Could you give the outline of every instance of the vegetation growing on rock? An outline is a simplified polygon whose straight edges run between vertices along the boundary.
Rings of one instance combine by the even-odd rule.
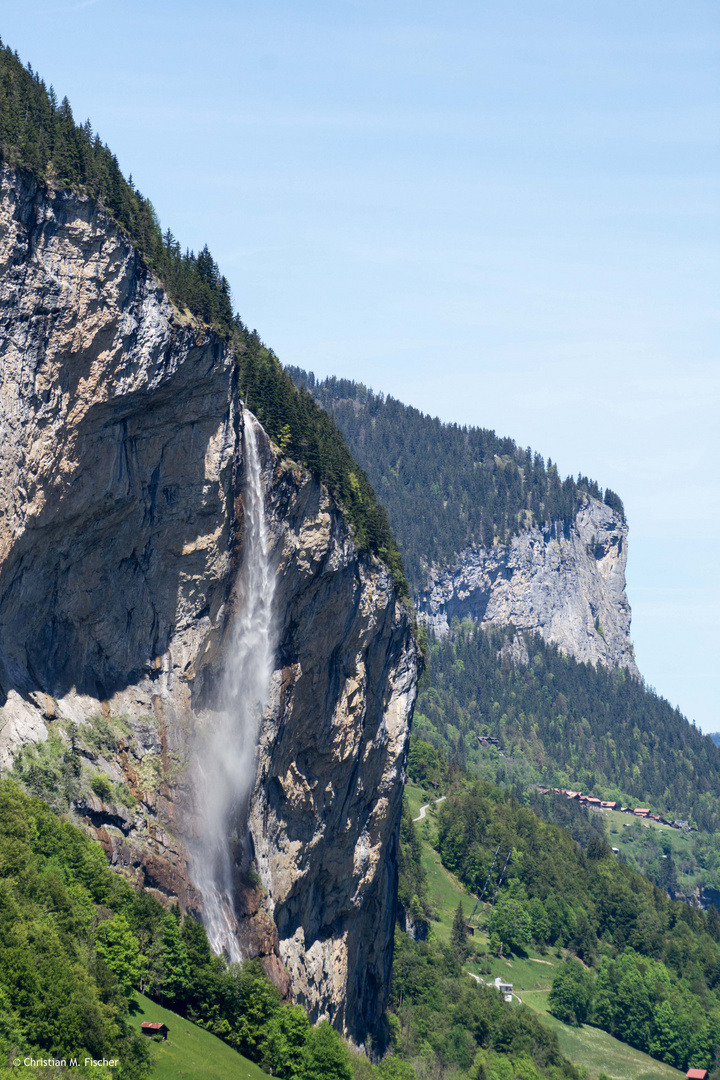
[[[384,508],[379,504],[364,472],[356,463],[335,423],[307,391],[296,387],[272,351],[263,345],[257,333],[246,333],[237,353],[240,389],[244,399],[285,455],[302,464],[325,485],[343,510],[352,528],[355,541],[361,550],[370,550],[381,558],[389,568],[401,594],[409,600],[409,592],[401,557]]]

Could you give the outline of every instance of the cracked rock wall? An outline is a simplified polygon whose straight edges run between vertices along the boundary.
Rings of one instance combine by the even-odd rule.
[[[198,900],[189,879],[185,844],[193,831],[193,793],[186,774],[198,731],[212,721],[229,622],[238,603],[234,588],[242,555],[242,418],[232,357],[220,339],[176,313],[123,234],[91,199],[42,188],[29,175],[2,165],[0,177],[0,767],[9,768],[19,747],[55,735],[78,746],[86,778],[71,810],[102,843],[111,862],[143,885],[197,913]],[[358,1043],[381,1030],[391,965],[399,821],[410,719],[420,663],[408,616],[383,565],[357,552],[345,521],[309,473],[284,460],[266,437],[262,449],[268,523],[278,577],[279,654],[259,747],[257,779],[250,806],[250,833],[262,886],[238,870],[238,924],[247,955],[261,955],[270,974],[317,1018],[325,1016]],[[102,800],[87,784],[98,771],[129,791],[131,806]]]
[[[589,496],[568,529],[560,523],[548,529],[531,528],[514,537],[509,545],[496,545],[491,548],[471,547],[460,553],[452,566],[430,570],[429,588],[416,599],[421,619],[440,636],[446,633],[453,618],[469,619],[485,627],[510,625],[539,633],[543,639],[580,661],[608,667],[622,666],[639,678],[630,637],[631,613],[625,590],[628,527],[613,509]]]

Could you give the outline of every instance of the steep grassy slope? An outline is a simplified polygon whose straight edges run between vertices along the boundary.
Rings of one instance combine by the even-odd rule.
[[[132,1021],[138,1028],[142,1022],[157,1022],[167,1024],[168,1039],[159,1043],[152,1039],[148,1040],[151,1064],[151,1077],[155,1080],[174,1080],[182,1076],[189,1080],[263,1080],[268,1074],[262,1071],[258,1066],[244,1058],[217,1037],[178,1014],[161,1006],[138,992],[134,998],[136,1006],[132,1011]]]
[[[544,1024],[557,1035],[562,1052],[578,1065],[588,1070],[589,1076],[594,1080],[602,1073],[616,1080],[680,1080],[685,1073],[652,1058],[646,1054],[616,1039],[599,1028],[586,1024],[574,1028],[562,1023],[544,1009],[542,999],[548,995],[530,993],[523,996],[523,1000],[540,1015]]]

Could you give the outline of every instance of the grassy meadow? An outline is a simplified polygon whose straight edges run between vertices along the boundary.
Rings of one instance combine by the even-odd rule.
[[[163,1042],[150,1041],[153,1080],[176,1080],[180,1077],[190,1080],[267,1080],[267,1075],[258,1066],[244,1058],[215,1036],[173,1012],[160,1006],[143,995],[136,994],[137,1011],[132,1014],[138,1029],[142,1022],[161,1022],[167,1025],[169,1032],[167,1040]]]

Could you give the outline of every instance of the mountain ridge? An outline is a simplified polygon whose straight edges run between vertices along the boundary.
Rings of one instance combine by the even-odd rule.
[[[639,678],[630,636],[631,613],[625,590],[628,528],[621,499],[609,489],[603,493],[596,482],[584,477],[560,479],[556,466],[529,448],[523,450],[510,438],[499,438],[494,431],[443,423],[393,398],[374,393],[362,384],[332,377],[318,381],[312,372],[287,368],[294,380],[330,412],[385,507],[401,549],[421,623],[443,635],[454,617],[489,626],[511,625],[536,632],[574,657],[613,668],[618,663]]]
[[[546,467],[542,457],[488,431],[446,425],[356,382],[332,378],[318,381],[312,373],[290,368],[291,374],[329,409],[386,507],[405,560],[419,614],[429,631],[428,661],[415,716],[415,732],[448,755],[519,792],[536,783],[601,791],[609,799],[633,799],[675,818],[691,818],[703,829],[715,830],[720,806],[715,794],[720,760],[714,745],[700,736],[681,713],[644,685],[633,654],[624,573],[628,549],[628,527],[620,498],[586,478],[560,480],[554,466]],[[698,841],[696,856],[700,878],[705,865],[713,890],[719,883],[712,835],[707,836],[707,852]],[[509,463],[518,472],[531,462],[537,482],[530,489],[503,481]],[[492,541],[463,546],[474,522],[492,533]],[[500,752],[479,748],[476,737],[503,735]],[[530,518],[545,506],[538,494],[544,482],[550,520],[544,524]],[[437,557],[422,562],[415,557],[425,544]],[[488,476],[474,487],[476,472],[485,470]],[[595,699],[581,688],[582,680],[594,689]],[[554,653],[557,648],[568,658],[566,664]],[[634,685],[622,684],[626,673]],[[460,458],[460,480],[454,473]]]

